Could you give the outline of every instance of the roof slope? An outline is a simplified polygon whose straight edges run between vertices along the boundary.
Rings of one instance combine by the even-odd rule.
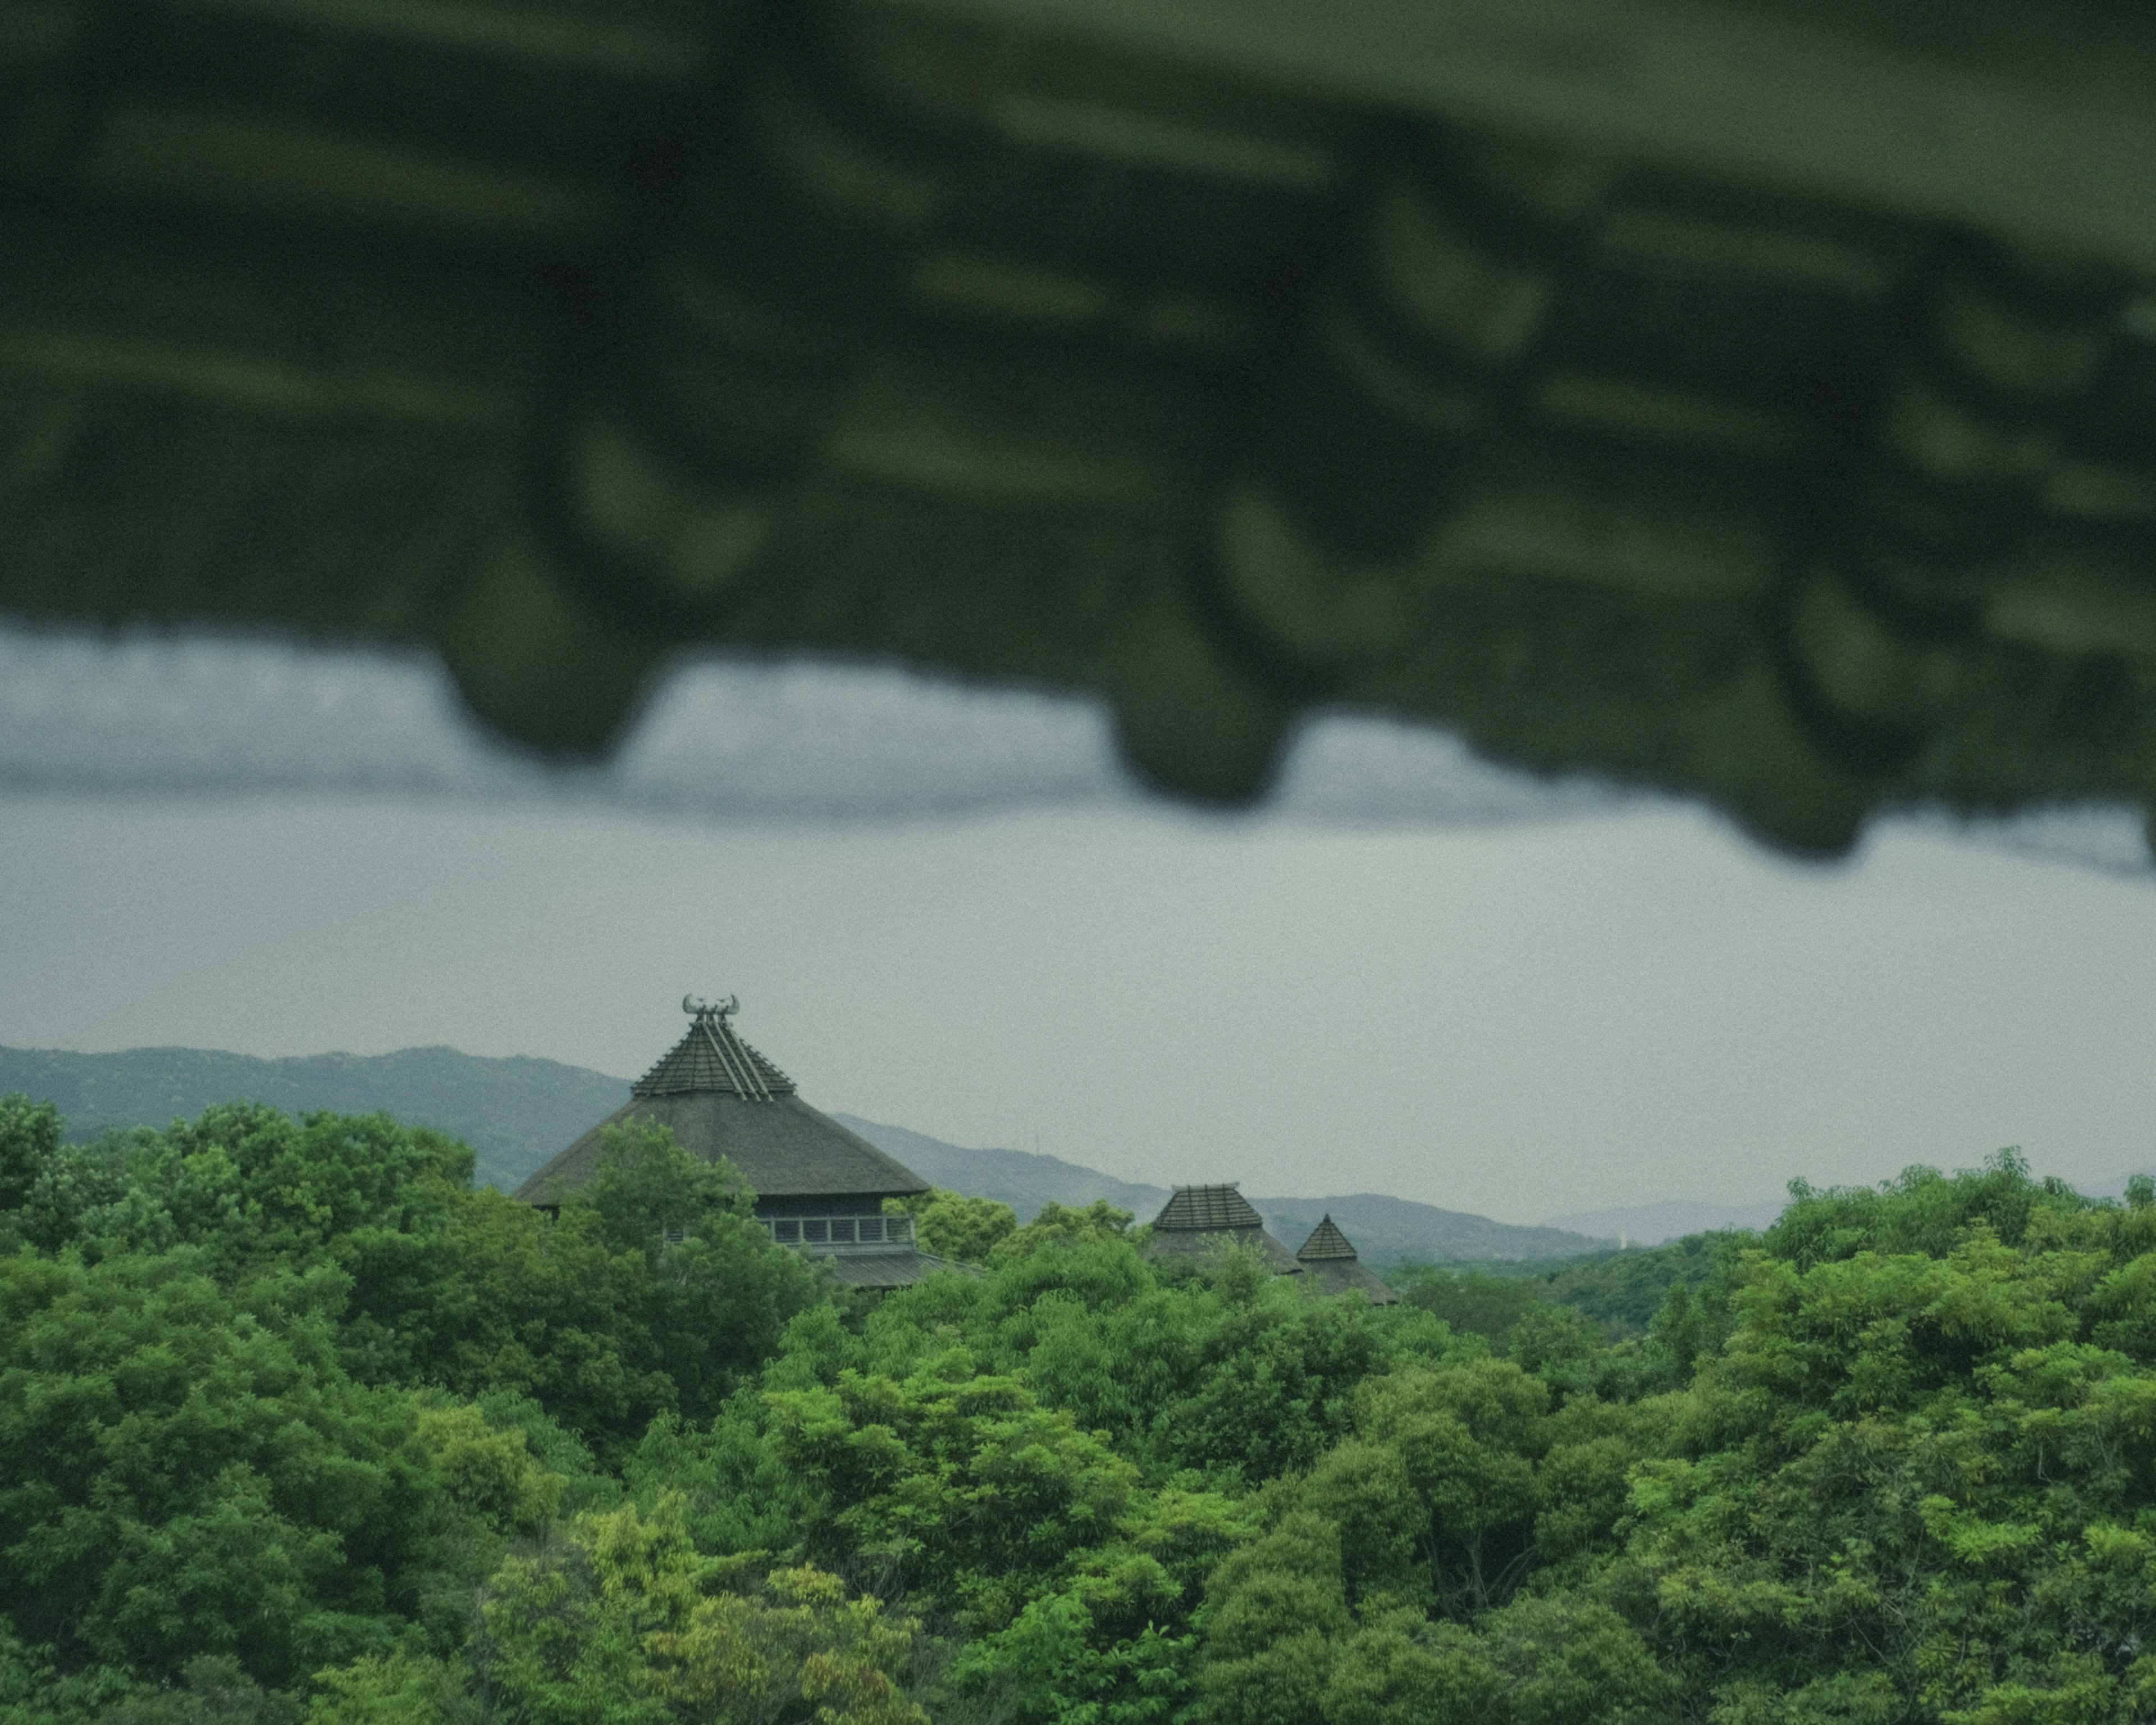
[[[1373,1304],[1388,1305],[1398,1302],[1398,1292],[1360,1263],[1355,1248],[1327,1214],[1296,1255],[1312,1278],[1317,1291],[1327,1295],[1356,1291],[1364,1294]]]
[[[596,1172],[604,1128],[638,1120],[667,1126],[683,1147],[706,1161],[729,1158],[759,1197],[900,1195],[929,1190],[929,1184],[896,1161],[791,1093],[755,1102],[728,1091],[703,1091],[637,1097],[586,1132],[526,1181],[515,1195],[530,1203],[552,1203],[557,1192],[582,1186]]]
[[[692,1023],[680,1041],[633,1086],[630,1101],[578,1137],[517,1188],[517,1198],[543,1204],[588,1182],[597,1169],[606,1128],[637,1121],[666,1127],[682,1147],[706,1162],[730,1159],[759,1198],[872,1197],[924,1193],[930,1186],[901,1163],[803,1101],[786,1074],[741,1039],[731,1025],[732,1001],[721,1008],[685,999]]]
[[[1153,1223],[1155,1230],[1193,1230],[1206,1231],[1262,1228],[1262,1217],[1241,1195],[1234,1183],[1224,1184],[1197,1186],[1178,1185]]]
[[[646,1096],[703,1091],[724,1091],[757,1100],[796,1092],[795,1084],[772,1062],[738,1036],[726,1014],[699,1013],[680,1042],[632,1086],[634,1096]]]
[[[1327,1212],[1296,1253],[1298,1260],[1306,1263],[1318,1260],[1356,1259],[1358,1255],[1354,1248],[1334,1223]]]
[[[1148,1253],[1156,1257],[1188,1260],[1203,1259],[1222,1244],[1252,1246],[1262,1252],[1276,1275],[1301,1274],[1303,1266],[1262,1226],[1262,1219],[1231,1183],[1205,1186],[1178,1186],[1154,1221]]]

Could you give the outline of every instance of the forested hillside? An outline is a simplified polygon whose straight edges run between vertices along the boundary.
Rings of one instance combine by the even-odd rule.
[[[274,1060],[180,1047],[93,1054],[0,1047],[0,1094],[19,1092],[57,1106],[71,1139],[85,1140],[136,1125],[159,1127],[243,1097],[299,1115],[319,1110],[360,1114],[387,1110],[404,1121],[448,1131],[475,1149],[479,1181],[512,1189],[548,1158],[629,1100],[629,1081],[562,1063],[526,1057],[491,1058],[470,1055],[448,1047],[415,1048],[372,1057],[336,1053]]]
[[[1798,1192],[1772,1230],[1681,1252],[1645,1332],[1622,1337],[1520,1276],[1528,1301],[1484,1322],[1476,1282],[1427,1277],[1398,1308],[1312,1296],[1245,1254],[1173,1272],[1148,1262],[1126,1213],[1053,1208],[1022,1229],[983,1202],[952,1201],[983,1260],[880,1298],[845,1294],[763,1235],[737,1183],[650,1132],[615,1134],[599,1176],[554,1219],[471,1183],[469,1149],[424,1127],[231,1106],[171,1130],[69,1146],[54,1111],[13,1098],[0,1118],[0,1722],[460,1725],[1485,1725],[2069,1724],[2145,1717],[2156,1695],[2156,1187],[2093,1203],[2003,1157],[1974,1173],[1912,1172],[1882,1191]]]

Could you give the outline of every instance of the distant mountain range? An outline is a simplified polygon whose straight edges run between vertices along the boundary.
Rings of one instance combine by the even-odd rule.
[[[1166,1189],[1131,1182],[1051,1156],[1010,1149],[962,1147],[908,1129],[834,1111],[832,1117],[937,1186],[1008,1204],[1025,1221],[1050,1202],[1081,1207],[1102,1199],[1148,1221],[1171,1195]]]
[[[1244,1192],[1272,1235],[1294,1251],[1325,1216],[1331,1216],[1370,1264],[1452,1264],[1543,1257],[1578,1257],[1615,1242],[1556,1227],[1522,1227],[1376,1193],[1349,1193],[1328,1199],[1270,1199]],[[1091,1204],[1101,1198],[1147,1224],[1169,1199],[1165,1186],[1147,1186],[1023,1149],[968,1149],[856,1115],[831,1116],[937,1186],[1008,1204],[1024,1221],[1045,1204]]]
[[[19,1091],[56,1104],[75,1141],[135,1126],[161,1127],[244,1096],[297,1114],[318,1110],[362,1113],[380,1111],[457,1135],[475,1149],[478,1181],[511,1190],[548,1158],[629,1099],[629,1081],[551,1060],[472,1056],[443,1046],[368,1056],[339,1054],[270,1060],[215,1051],[169,1048],[95,1054],[0,1048],[0,1095]],[[1384,1195],[1360,1194],[1307,1199],[1249,1195],[1271,1232],[1293,1250],[1328,1212],[1372,1264],[1558,1260],[1608,1248],[1620,1230],[1521,1227]],[[1165,1189],[1133,1183],[1052,1157],[1014,1150],[957,1147],[910,1130],[840,1114],[834,1117],[938,1186],[1005,1202],[1026,1219],[1050,1201],[1082,1206],[1101,1198],[1148,1221],[1169,1197]]]
[[[1506,1224],[1475,1214],[1457,1212],[1383,1194],[1356,1194],[1312,1199],[1253,1197],[1250,1201],[1265,1217],[1269,1230],[1295,1250],[1326,1214],[1348,1235],[1363,1259],[1378,1266],[1409,1263],[1459,1264],[1473,1262],[1561,1260],[1607,1250],[1616,1241],[1550,1227]]]
[[[269,1060],[217,1051],[166,1048],[91,1054],[0,1048],[0,1095],[19,1091],[55,1105],[66,1120],[68,1137],[78,1142],[133,1126],[163,1127],[235,1098],[248,1097],[296,1115],[314,1111],[363,1113],[386,1110],[408,1123],[434,1127],[463,1139],[476,1153],[476,1181],[512,1189],[545,1161],[629,1099],[629,1081],[543,1059],[475,1057],[447,1047],[415,1048],[374,1057],[337,1054]]]
[[[1328,1213],[1363,1257],[1373,1263],[1491,1261],[1568,1258],[1607,1247],[1615,1240],[1552,1227],[1519,1227],[1398,1198],[1366,1194],[1306,1199],[1245,1194],[1274,1235],[1294,1250]],[[1149,1221],[1171,1196],[1168,1189],[1130,1182],[1050,1156],[1009,1149],[961,1147],[910,1130],[840,1113],[833,1117],[937,1186],[1009,1203],[1024,1220],[1050,1202],[1083,1205],[1101,1198]]]

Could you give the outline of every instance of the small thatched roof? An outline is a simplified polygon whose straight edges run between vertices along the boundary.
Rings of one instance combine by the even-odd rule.
[[[1320,1291],[1327,1294],[1359,1291],[1375,1305],[1396,1304],[1399,1296],[1387,1283],[1361,1265],[1354,1247],[1327,1214],[1296,1255]]]
[[[1194,1260],[1204,1258],[1223,1242],[1254,1246],[1262,1252],[1277,1275],[1299,1275],[1303,1266],[1264,1228],[1262,1219],[1232,1183],[1217,1185],[1178,1185],[1153,1223],[1149,1252],[1156,1257]]]
[[[1296,1253],[1297,1259],[1306,1264],[1322,1260],[1356,1260],[1358,1254],[1345,1235],[1332,1221],[1327,1213]]]
[[[667,1126],[682,1147],[706,1161],[729,1158],[760,1198],[870,1198],[926,1192],[930,1185],[892,1158],[803,1101],[785,1074],[738,1037],[728,1019],[732,1010],[691,1006],[692,1024],[683,1039],[634,1086],[631,1101],[576,1140],[524,1183],[515,1195],[527,1202],[543,1204],[589,1180],[598,1166],[603,1132],[609,1127],[639,1121]]]

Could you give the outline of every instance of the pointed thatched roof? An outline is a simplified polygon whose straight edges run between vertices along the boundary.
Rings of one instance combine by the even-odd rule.
[[[730,1158],[760,1199],[873,1198],[926,1192],[930,1185],[900,1163],[803,1101],[785,1074],[740,1038],[730,1022],[733,1004],[718,1009],[685,1001],[693,1021],[685,1036],[634,1086],[630,1102],[577,1139],[523,1183],[516,1196],[542,1205],[588,1180],[597,1168],[604,1129],[637,1120],[667,1126],[683,1147],[706,1161]]]
[[[1327,1294],[1362,1291],[1374,1305],[1396,1304],[1399,1296],[1387,1283],[1361,1265],[1354,1246],[1332,1221],[1328,1212],[1296,1254],[1319,1291]]]
[[[796,1092],[794,1083],[762,1054],[744,1042],[732,1027],[730,1009],[695,1013],[690,1028],[680,1042],[633,1086],[633,1096],[645,1097],[704,1091],[732,1093],[757,1101]]]
[[[1223,1242],[1255,1246],[1263,1253],[1277,1275],[1300,1274],[1302,1267],[1264,1227],[1262,1219],[1231,1183],[1214,1185],[1178,1185],[1153,1223],[1149,1252],[1158,1257],[1183,1260],[1203,1259]]]
[[[1354,1248],[1331,1219],[1328,1212],[1296,1254],[1299,1260],[1307,1264],[1316,1260],[1340,1259],[1355,1260],[1358,1255]]]

